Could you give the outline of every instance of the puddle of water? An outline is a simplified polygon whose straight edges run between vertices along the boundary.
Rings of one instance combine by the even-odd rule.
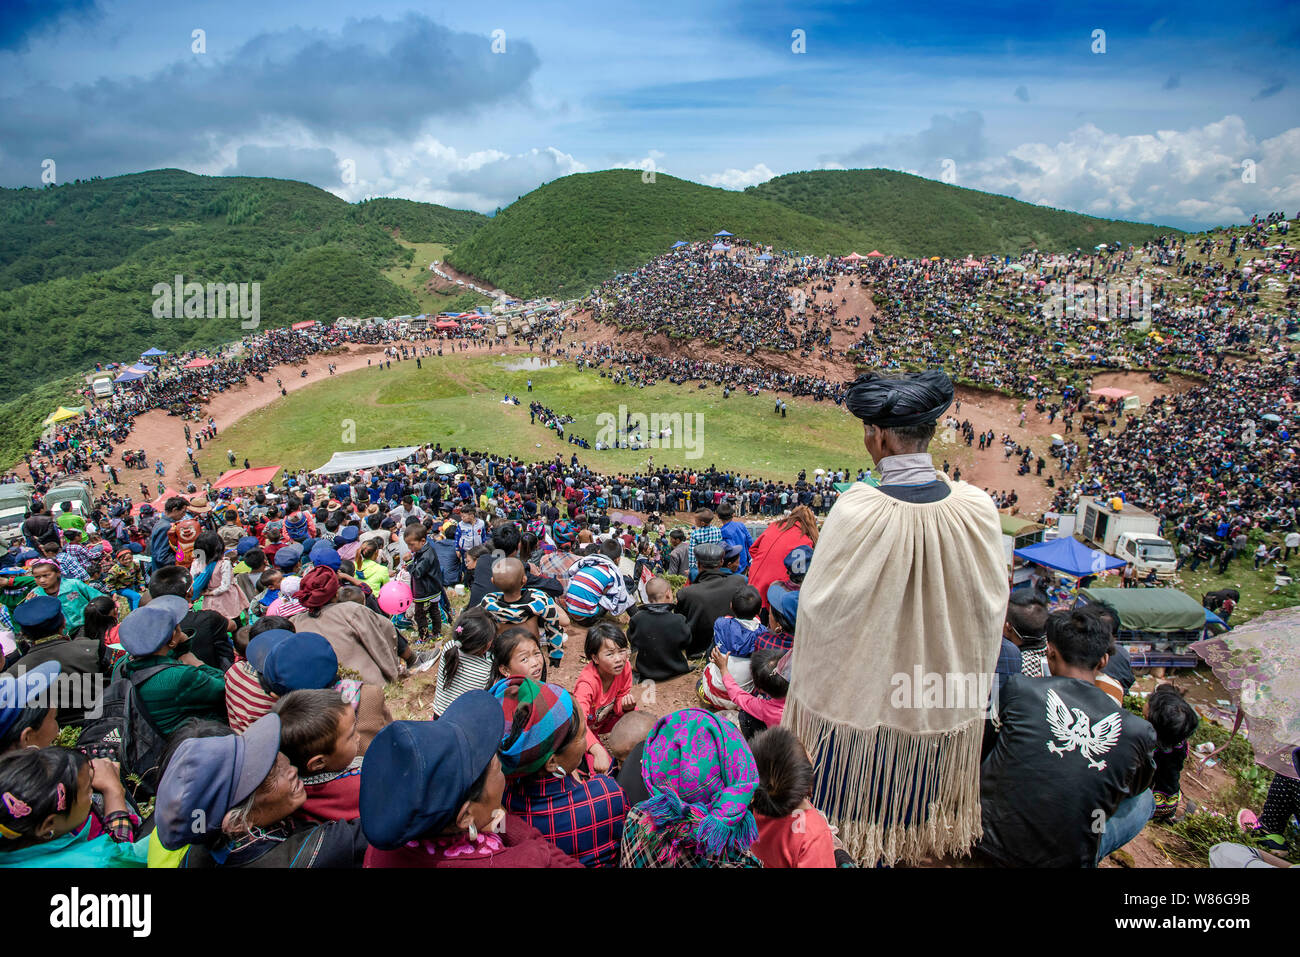
[[[529,371],[558,366],[559,364],[555,359],[535,357],[530,357],[497,363],[498,366],[508,371]]]

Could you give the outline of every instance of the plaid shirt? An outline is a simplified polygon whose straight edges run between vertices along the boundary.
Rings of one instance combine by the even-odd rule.
[[[510,789],[507,796],[507,810],[541,832],[548,841],[587,867],[617,866],[627,804],[625,795],[615,780],[605,775],[594,775],[584,782],[579,782],[568,776],[562,779],[539,774]]]
[[[720,526],[711,525],[703,528],[697,527],[692,529],[689,534],[688,543],[688,568],[694,570],[697,566],[695,550],[698,545],[710,543],[723,543]]]
[[[90,581],[90,572],[89,563],[93,561],[84,546],[72,545],[66,545],[54,558],[62,573],[66,577],[84,581]]]
[[[667,867],[690,868],[754,868],[763,866],[761,861],[750,851],[728,851],[717,857],[709,855],[696,846],[685,825],[656,830],[638,805],[629,810],[624,824],[622,844],[620,850],[620,865],[625,868],[648,868]],[[682,839],[673,844],[675,836]]]
[[[555,551],[544,552],[537,563],[541,575],[552,578],[564,585],[567,586],[572,576],[571,571],[572,566],[580,559],[570,552],[558,550]]]

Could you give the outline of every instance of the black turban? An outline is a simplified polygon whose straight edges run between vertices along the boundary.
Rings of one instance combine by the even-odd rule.
[[[858,377],[849,388],[845,401],[848,410],[866,423],[883,428],[900,428],[934,423],[953,401],[954,389],[951,379],[941,370],[929,370],[896,378],[885,378],[875,373],[869,373]]]

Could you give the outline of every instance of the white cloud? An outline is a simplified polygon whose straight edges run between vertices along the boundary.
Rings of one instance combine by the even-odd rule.
[[[721,173],[708,175],[703,178],[703,182],[708,185],[734,190],[739,190],[764,182],[778,175],[761,162],[747,170],[729,168]]]
[[[1001,156],[960,165],[959,183],[1039,203],[1111,218],[1133,219],[1199,228],[1209,225],[1248,220],[1253,213],[1300,207],[1300,127],[1263,140],[1251,136],[1242,118],[1231,114],[1218,121],[1185,130],[1161,130],[1152,134],[1122,135],[1109,133],[1087,123],[1056,144],[1025,143]],[[1243,182],[1243,160],[1255,161],[1254,182]]]

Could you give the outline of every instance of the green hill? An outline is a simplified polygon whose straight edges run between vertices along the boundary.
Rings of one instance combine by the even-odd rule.
[[[1002,196],[949,185],[904,173],[884,169],[811,171],[784,175],[747,189],[746,193],[860,232],[863,245],[890,254],[913,256],[1016,255],[1033,248],[1048,251],[1090,250],[1099,243],[1139,243],[1159,234],[1177,231],[1170,228],[1098,218],[1031,204]]]
[[[419,243],[436,242],[451,245],[461,242],[490,221],[489,217],[473,211],[451,209],[436,205],[395,198],[377,198],[361,202],[352,208],[356,222],[377,224],[387,229],[398,229],[401,239]]]
[[[91,369],[96,362],[129,360],[151,345],[170,351],[215,345],[243,335],[238,319],[158,319],[152,314],[154,284],[171,283],[176,275],[201,283],[260,282],[261,324],[278,327],[306,319],[332,319],[340,315],[395,315],[419,310],[414,295],[383,276],[383,270],[411,261],[414,253],[393,238],[451,244],[465,239],[489,220],[480,214],[402,200],[377,199],[354,205],[306,183],[276,179],[201,176],[177,170],[162,170],[38,189],[0,189],[0,332],[8,345],[0,370],[0,402],[36,386]]]
[[[553,295],[574,298],[587,294],[594,285],[618,273],[632,270],[665,251],[675,240],[701,240],[723,229],[747,239],[811,253],[847,253],[859,240],[856,230],[814,218],[753,195],[701,185],[659,173],[652,184],[643,182],[641,171],[614,170],[571,175],[544,185],[517,200],[448,255],[450,265],[487,280],[513,294],[526,297]]]

